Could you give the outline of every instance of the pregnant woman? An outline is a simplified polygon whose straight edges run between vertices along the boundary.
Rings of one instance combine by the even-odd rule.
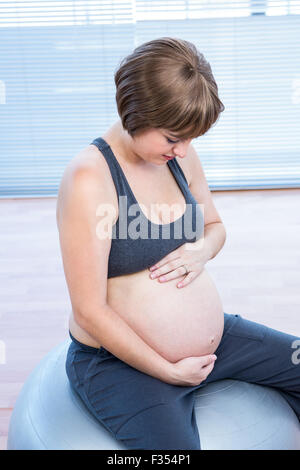
[[[101,137],[96,138],[72,159],[65,170],[59,190],[57,205],[57,218],[64,269],[72,306],[68,330],[72,341],[68,351],[66,369],[70,383],[99,422],[129,449],[201,449],[194,411],[194,391],[211,381],[230,378],[276,387],[285,397],[300,419],[300,366],[292,359],[295,337],[245,319],[240,315],[224,313],[221,300],[215,285],[205,268],[206,263],[220,251],[225,241],[225,229],[213,202],[200,160],[191,143],[192,139],[205,134],[217,120],[224,107],[218,96],[218,89],[209,64],[191,42],[172,38],[160,38],[141,45],[122,61],[115,75],[117,109],[120,117]]]

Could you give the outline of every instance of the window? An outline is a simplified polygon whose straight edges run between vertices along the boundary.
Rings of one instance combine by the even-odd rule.
[[[222,189],[300,187],[300,1],[223,1],[219,0],[155,1],[124,0],[106,1],[0,1],[0,197],[56,196],[62,173],[68,161],[107,129],[118,117],[115,100],[114,72],[122,58],[143,42],[162,36],[173,36],[192,41],[209,61],[219,88],[219,95],[226,108],[215,125],[203,136],[193,141],[201,159],[211,189]]]

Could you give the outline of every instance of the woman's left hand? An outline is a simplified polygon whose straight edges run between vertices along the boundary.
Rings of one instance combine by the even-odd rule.
[[[184,287],[190,283],[200,275],[207,261],[204,257],[202,250],[190,250],[187,242],[175,250],[170,253],[155,264],[155,266],[148,268],[151,272],[150,277],[152,279],[158,279],[159,282],[164,282],[184,276],[186,277],[179,282],[176,287]]]

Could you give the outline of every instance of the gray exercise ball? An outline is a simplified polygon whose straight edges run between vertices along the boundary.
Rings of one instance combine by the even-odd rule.
[[[16,402],[10,421],[7,446],[8,450],[102,450],[106,449],[125,450],[125,446],[106,430],[93,416],[70,385],[65,370],[65,362],[70,340],[68,339],[48,353],[34,370],[26,381]],[[273,389],[266,387],[235,380],[224,380],[205,385],[196,392],[195,410],[202,450],[216,449],[241,450],[256,449],[273,450],[282,449],[291,450],[300,449],[300,425],[295,413],[281,394]]]

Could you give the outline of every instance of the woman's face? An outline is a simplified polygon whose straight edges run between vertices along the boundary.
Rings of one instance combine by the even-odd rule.
[[[133,153],[141,159],[148,163],[151,163],[157,165],[161,165],[166,164],[169,159],[164,156],[169,156],[171,159],[175,157],[185,158],[187,154],[187,149],[193,139],[180,140],[166,129],[149,129],[131,139]]]

